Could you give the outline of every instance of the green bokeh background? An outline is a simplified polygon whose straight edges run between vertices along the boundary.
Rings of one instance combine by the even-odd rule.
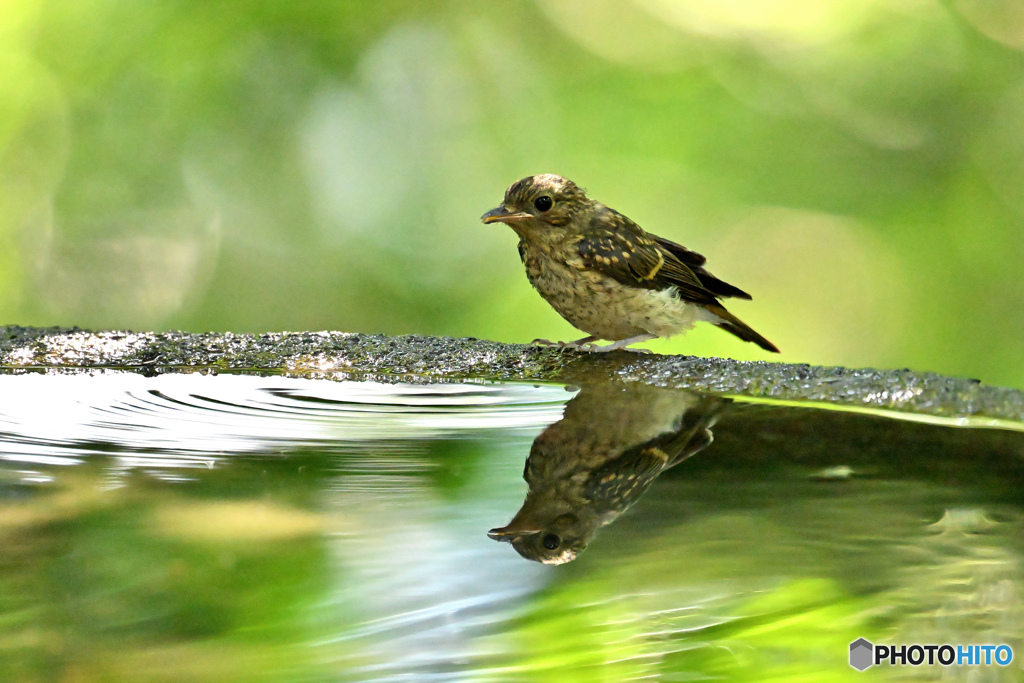
[[[512,342],[581,336],[544,304],[524,279],[511,231],[477,221],[514,179],[542,171],[568,176],[645,227],[708,255],[711,271],[755,295],[731,309],[783,349],[782,361],[927,369],[1024,388],[1024,11],[1016,0],[548,0],[541,2],[177,2],[7,0],[0,5],[0,322],[38,325],[244,331],[317,329],[487,337]],[[764,359],[769,355],[707,326],[684,337],[647,345],[658,351]]]

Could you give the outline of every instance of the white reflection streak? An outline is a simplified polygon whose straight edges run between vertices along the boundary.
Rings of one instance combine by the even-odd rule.
[[[385,617],[364,622],[362,626],[338,637],[314,643],[314,645],[323,645],[388,632],[401,627],[421,624],[432,619],[448,617],[473,607],[490,606],[497,602],[514,599],[522,595],[520,590],[507,590],[440,602],[425,608],[409,610]],[[508,617],[501,615],[474,621],[479,623],[502,622]]]
[[[332,543],[337,561],[337,586],[326,607],[328,612],[341,611],[356,622],[339,625],[337,638],[324,642],[324,657],[366,681],[428,680],[433,677],[451,681],[470,676],[504,654],[503,628],[523,607],[528,596],[553,577],[548,568],[528,563],[485,536],[496,504],[513,509],[521,500],[521,491],[494,483],[518,475],[531,438],[524,434],[516,442],[491,450],[463,497],[477,501],[477,505],[446,505],[433,490],[396,488],[385,498],[374,492],[348,490],[330,500],[339,524]]]
[[[0,459],[49,464],[75,464],[90,454],[115,452],[125,466],[209,467],[219,460],[214,454],[261,452],[355,441],[388,441],[430,438],[468,430],[538,428],[557,420],[570,394],[559,387],[504,385],[404,385],[228,375],[171,374],[148,378],[134,373],[112,372],[83,375],[0,375]]]
[[[67,456],[50,456],[29,452],[16,453],[0,452],[0,459],[28,463],[62,466],[75,465],[84,462],[84,458],[71,457]]]

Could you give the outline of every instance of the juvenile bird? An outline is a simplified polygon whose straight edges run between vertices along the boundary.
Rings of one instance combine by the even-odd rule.
[[[611,351],[654,338],[672,336],[692,328],[696,321],[706,321],[774,353],[778,348],[724,308],[719,299],[731,297],[751,299],[748,293],[713,276],[703,268],[705,257],[671,241],[648,233],[622,214],[590,198],[572,181],[550,173],[523,178],[507,188],[503,203],[480,217],[484,223],[504,222],[519,235],[519,250],[529,281],[563,318],[589,336],[559,345],[594,351]],[[601,348],[593,344],[598,338],[614,342]]]
[[[523,473],[529,489],[523,505],[506,526],[490,530],[491,539],[509,542],[524,558],[548,564],[563,564],[576,558],[602,528],[612,522],[639,500],[658,476],[712,443],[711,428],[731,403],[730,399],[638,384],[624,384],[602,381],[582,388],[566,406],[562,420],[551,425],[534,440]]]

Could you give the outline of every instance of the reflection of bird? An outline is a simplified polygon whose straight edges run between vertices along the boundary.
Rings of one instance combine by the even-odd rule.
[[[606,352],[650,339],[675,335],[690,329],[696,321],[707,321],[768,351],[779,352],[774,345],[726,310],[718,299],[727,297],[752,298],[747,293],[715,277],[702,268],[706,258],[673,242],[648,233],[625,216],[590,198],[575,183],[557,175],[547,174],[524,178],[507,188],[503,204],[481,216],[484,223],[505,222],[520,236],[519,250],[531,283],[564,319],[591,336],[563,345]],[[592,343],[599,338],[616,342],[596,349]]]
[[[661,473],[712,443],[710,428],[731,400],[679,390],[662,389],[648,386],[607,383],[583,388],[578,395],[568,402],[562,420],[550,426],[535,439],[523,473],[529,489],[524,504],[507,526],[490,530],[491,539],[510,542],[523,557],[549,564],[567,563],[586,547],[597,531],[631,507]]]

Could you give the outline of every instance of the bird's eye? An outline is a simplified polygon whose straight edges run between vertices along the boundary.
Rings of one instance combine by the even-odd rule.
[[[548,196],[540,196],[534,201],[534,205],[537,210],[541,212],[545,212],[551,209],[553,205],[553,200]]]
[[[549,533],[543,537],[542,542],[544,547],[549,550],[554,550],[558,548],[560,544],[560,539],[556,534]]]

